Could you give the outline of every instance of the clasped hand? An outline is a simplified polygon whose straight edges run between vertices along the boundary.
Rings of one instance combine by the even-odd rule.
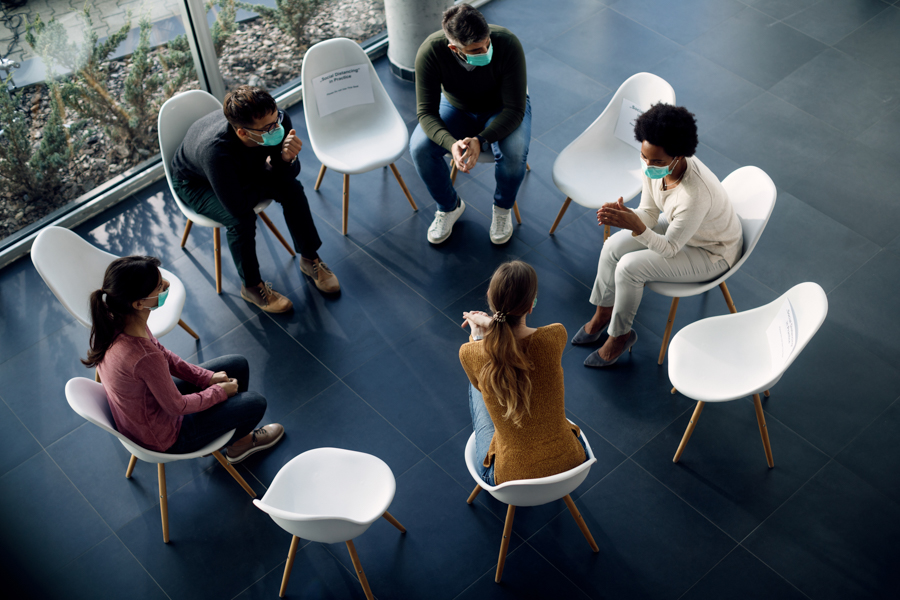
[[[237,394],[238,388],[238,383],[236,379],[228,377],[226,372],[215,372],[210,381],[210,386],[214,385],[218,385],[224,389],[229,398]]]
[[[477,162],[481,152],[481,144],[477,137],[468,137],[454,143],[451,149],[452,158],[457,168],[460,172],[467,173],[473,168]]]
[[[483,311],[470,311],[463,313],[464,321],[461,326],[464,328],[469,325],[472,337],[482,337],[484,336],[492,321],[492,317]]]
[[[597,219],[599,225],[607,225],[629,230],[634,232],[639,235],[646,229],[646,225],[641,220],[633,211],[624,205],[623,197],[619,197],[617,202],[603,204],[601,208],[597,210]]]

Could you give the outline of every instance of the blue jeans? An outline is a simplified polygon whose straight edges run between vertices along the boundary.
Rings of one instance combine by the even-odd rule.
[[[231,444],[252,432],[261,421],[266,410],[266,399],[257,393],[248,391],[249,365],[244,357],[237,355],[227,355],[206,362],[198,366],[215,372],[225,371],[229,377],[238,379],[238,393],[225,401],[200,412],[184,416],[177,440],[165,453],[186,454],[200,449],[230,430],[236,430],[226,445]],[[182,394],[188,394],[200,391],[196,386],[177,378],[173,378],[177,387]]]
[[[481,392],[469,383],[469,403],[475,437],[475,456],[481,458],[476,465],[476,470],[487,485],[494,486],[494,460],[489,467],[483,467],[483,460],[487,455],[495,429]],[[586,445],[580,435],[578,439],[585,451],[586,461],[588,455]]]
[[[526,108],[523,120],[519,127],[505,138],[490,145],[495,159],[495,173],[496,187],[493,202],[500,208],[509,209],[513,207],[518,190],[524,178],[531,135],[531,101],[526,97]],[[450,168],[445,159],[446,149],[433,142],[418,124],[410,139],[410,152],[417,172],[441,210],[446,212],[454,210],[458,205],[458,196],[450,180]],[[458,139],[476,136],[500,113],[473,113],[456,109],[442,96],[439,109],[440,116],[453,136]]]

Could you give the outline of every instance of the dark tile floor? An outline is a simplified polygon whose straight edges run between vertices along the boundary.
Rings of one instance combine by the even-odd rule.
[[[470,207],[447,244],[431,248],[424,237],[434,206],[406,156],[397,163],[421,209],[413,214],[387,170],[351,177],[349,236],[340,236],[340,176],[329,172],[319,193],[311,190],[319,164],[307,145],[301,174],[324,241],[323,253],[345,288],[339,298],[323,298],[269,233],[260,229],[258,245],[265,276],[296,303],[292,315],[263,315],[239,298],[234,267],[225,255],[223,295],[214,294],[211,232],[195,226],[185,251],[177,246],[184,222],[162,181],[77,229],[79,234],[111,252],[157,254],[189,287],[183,319],[202,335],[198,344],[178,328],[162,342],[193,362],[237,351],[250,358],[254,386],[270,400],[266,419],[282,421],[288,433],[279,447],[238,467],[260,493],[286,461],[309,448],[337,445],[383,457],[398,479],[392,512],[410,531],[402,538],[388,523],[377,523],[355,543],[378,598],[895,598],[900,596],[900,450],[896,444],[900,422],[900,321],[894,300],[900,293],[897,181],[900,124],[900,3],[875,0],[495,0],[483,9],[489,21],[511,27],[526,47],[534,118],[530,165],[519,199],[524,222],[509,245],[497,248],[488,241],[492,173],[482,166],[458,183]],[[520,257],[536,266],[542,286],[534,323],[562,322],[572,334],[591,312],[587,300],[602,239],[591,213],[573,205],[553,238],[546,234],[563,199],[550,178],[554,157],[600,113],[619,84],[637,70],[656,72],[672,83],[680,102],[697,113],[701,134],[700,156],[721,178],[740,165],[755,164],[770,173],[780,191],[773,218],[752,258],[729,283],[739,310],[769,302],[798,282],[816,280],[828,293],[831,311],[824,326],[764,403],[777,467],[768,470],[748,400],[708,408],[679,465],[670,461],[691,413],[692,401],[670,394],[666,368],[655,363],[669,301],[647,293],[637,317],[641,343],[611,371],[595,373],[580,366],[586,351],[570,347],[564,357],[569,415],[585,429],[599,461],[574,496],[601,550],[592,555],[562,502],[518,511],[503,584],[492,583],[505,508],[484,493],[471,508],[464,501],[473,487],[461,456],[471,427],[457,348],[467,337],[458,326],[462,309],[481,307],[489,274],[501,261]],[[131,481],[123,477],[129,455],[115,439],[79,418],[66,405],[62,388],[70,377],[91,375],[79,364],[89,333],[67,315],[26,258],[0,271],[0,575],[7,598],[275,598],[290,540],[210,458],[172,464],[168,469],[171,545],[162,544],[155,468],[140,462]],[[303,544],[298,553],[287,595],[297,598],[362,598],[343,545]],[[415,123],[414,87],[391,76],[385,58],[375,66],[411,129]],[[723,300],[713,293],[682,301],[675,329],[697,319],[726,312]],[[301,105],[289,110],[305,138]],[[270,217],[285,230],[276,208]]]

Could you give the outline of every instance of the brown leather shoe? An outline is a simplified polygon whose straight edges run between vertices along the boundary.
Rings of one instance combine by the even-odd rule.
[[[301,257],[300,264],[300,268],[303,273],[312,278],[316,286],[321,292],[332,294],[340,291],[340,285],[338,279],[323,261],[314,262],[305,258]]]
[[[283,313],[292,309],[293,305],[291,301],[282,295],[272,289],[271,283],[267,282],[262,282],[256,286],[248,288],[242,285],[241,290],[241,297],[247,301],[259,306],[263,311],[271,313]]]
[[[229,463],[236,464],[240,462],[255,453],[270,448],[280,441],[283,436],[284,432],[282,425],[275,423],[254,430],[250,436],[250,441],[240,443],[236,443],[226,448],[226,457]]]

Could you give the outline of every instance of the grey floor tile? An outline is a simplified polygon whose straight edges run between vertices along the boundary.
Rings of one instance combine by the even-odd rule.
[[[671,11],[672,5],[664,0],[618,0],[610,3],[610,8],[667,37],[680,44],[685,45],[708,30],[713,29],[745,7],[743,3],[732,0],[688,0],[681,2],[678,11]]]
[[[14,468],[35,454],[42,450],[40,445],[5,403],[0,403],[0,458],[0,476]]]
[[[862,143],[876,150],[895,154],[900,153],[900,107],[881,119],[860,135],[856,139]]]
[[[889,5],[882,0],[822,0],[785,19],[786,23],[822,42],[829,45],[833,45],[886,10]]]
[[[900,36],[896,35],[900,22],[900,6],[894,5],[881,13],[838,43],[836,48],[880,69],[885,73],[889,75],[900,72]]]
[[[597,0],[556,0],[549,12],[546,3],[541,0],[519,0],[515,2],[491,2],[480,8],[488,22],[506,27],[518,37],[526,52],[551,41],[579,24],[585,19],[605,8],[604,2]]]
[[[835,458],[838,462],[900,504],[900,480],[896,477],[900,464],[900,457],[895,450],[895,435],[900,425],[900,402],[896,401]]]
[[[805,600],[807,597],[774,571],[748,552],[742,547],[737,547],[683,596],[684,600],[693,600],[731,598],[776,598],[786,600]]]
[[[804,10],[816,4],[818,0],[744,0],[744,3],[749,5],[777,19],[785,19],[791,15]]]

